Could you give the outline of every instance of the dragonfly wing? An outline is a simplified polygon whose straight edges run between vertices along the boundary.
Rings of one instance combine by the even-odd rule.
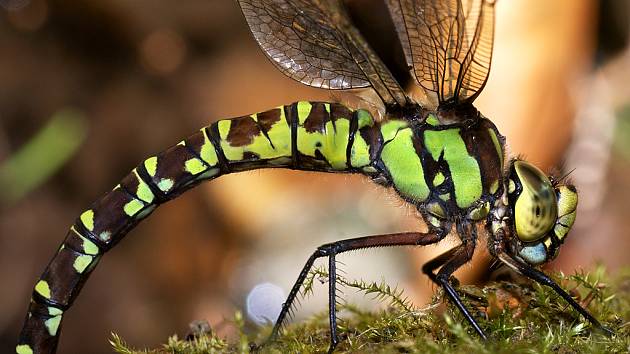
[[[413,69],[413,62],[411,48],[409,39],[404,19],[403,20],[402,13],[401,4],[399,0],[385,0],[388,8],[398,36],[400,42],[402,47],[405,58],[407,64],[409,69]]]
[[[487,80],[491,63],[494,31],[494,0],[387,0],[393,17],[399,10],[403,17],[394,18],[394,23],[402,21],[406,30],[403,35],[399,29],[399,37],[405,47],[409,47],[413,71],[417,81],[429,95],[436,95],[440,104],[447,102],[470,103],[479,95]]]
[[[280,71],[291,78],[309,86],[331,89],[348,89],[372,86],[386,104],[406,104],[406,96],[389,71],[365,41],[358,31],[351,23],[342,4],[337,0],[238,0],[251,31],[262,50]]]

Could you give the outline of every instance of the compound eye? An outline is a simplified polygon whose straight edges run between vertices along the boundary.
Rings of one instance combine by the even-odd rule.
[[[514,208],[516,233],[520,240],[526,242],[532,242],[541,239],[548,232],[552,229],[556,221],[558,211],[556,194],[552,185],[547,176],[539,169],[530,163],[523,161],[514,161],[514,171],[522,189],[517,197]]]
[[[525,261],[531,265],[535,266],[543,263],[547,261],[547,250],[542,242],[529,245],[522,248],[519,254]]]

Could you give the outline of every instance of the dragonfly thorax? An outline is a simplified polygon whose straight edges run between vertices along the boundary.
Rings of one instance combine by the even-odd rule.
[[[441,124],[460,124],[469,125],[474,123],[480,116],[479,111],[474,107],[472,103],[461,103],[454,101],[441,103],[435,113]]]
[[[491,205],[503,192],[503,180],[504,140],[492,122],[480,115],[475,110],[474,119],[465,119],[453,124],[444,124],[439,112],[428,113],[422,124],[401,127],[399,121],[394,120],[383,123],[381,128],[384,140],[381,158],[395,188],[403,198],[415,204],[429,224],[436,226],[442,222],[451,222],[456,219],[461,220],[480,221],[488,215]]]

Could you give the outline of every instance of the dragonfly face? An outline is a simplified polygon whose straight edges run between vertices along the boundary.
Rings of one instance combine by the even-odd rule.
[[[508,193],[512,209],[514,234],[516,235],[514,248],[518,251],[519,256],[528,263],[535,266],[552,260],[557,256],[559,248],[572,226],[575,220],[578,197],[575,187],[571,185],[554,185],[550,179],[537,167],[525,161],[515,160],[511,162]]]

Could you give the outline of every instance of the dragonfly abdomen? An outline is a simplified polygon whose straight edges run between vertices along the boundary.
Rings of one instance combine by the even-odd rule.
[[[302,101],[251,115],[218,121],[162,152],[145,160],[122,180],[119,184],[84,211],[70,229],[63,243],[36,284],[25,324],[16,351],[27,353],[53,353],[56,349],[63,313],[69,308],[101,256],[118,242],[141,220],[149,215],[159,204],[176,197],[198,183],[229,173],[267,167],[281,167],[305,170],[336,172],[364,172],[368,174],[378,172],[372,165],[378,153],[379,138],[374,133],[375,122],[370,114],[363,110],[353,111],[340,104]]]

